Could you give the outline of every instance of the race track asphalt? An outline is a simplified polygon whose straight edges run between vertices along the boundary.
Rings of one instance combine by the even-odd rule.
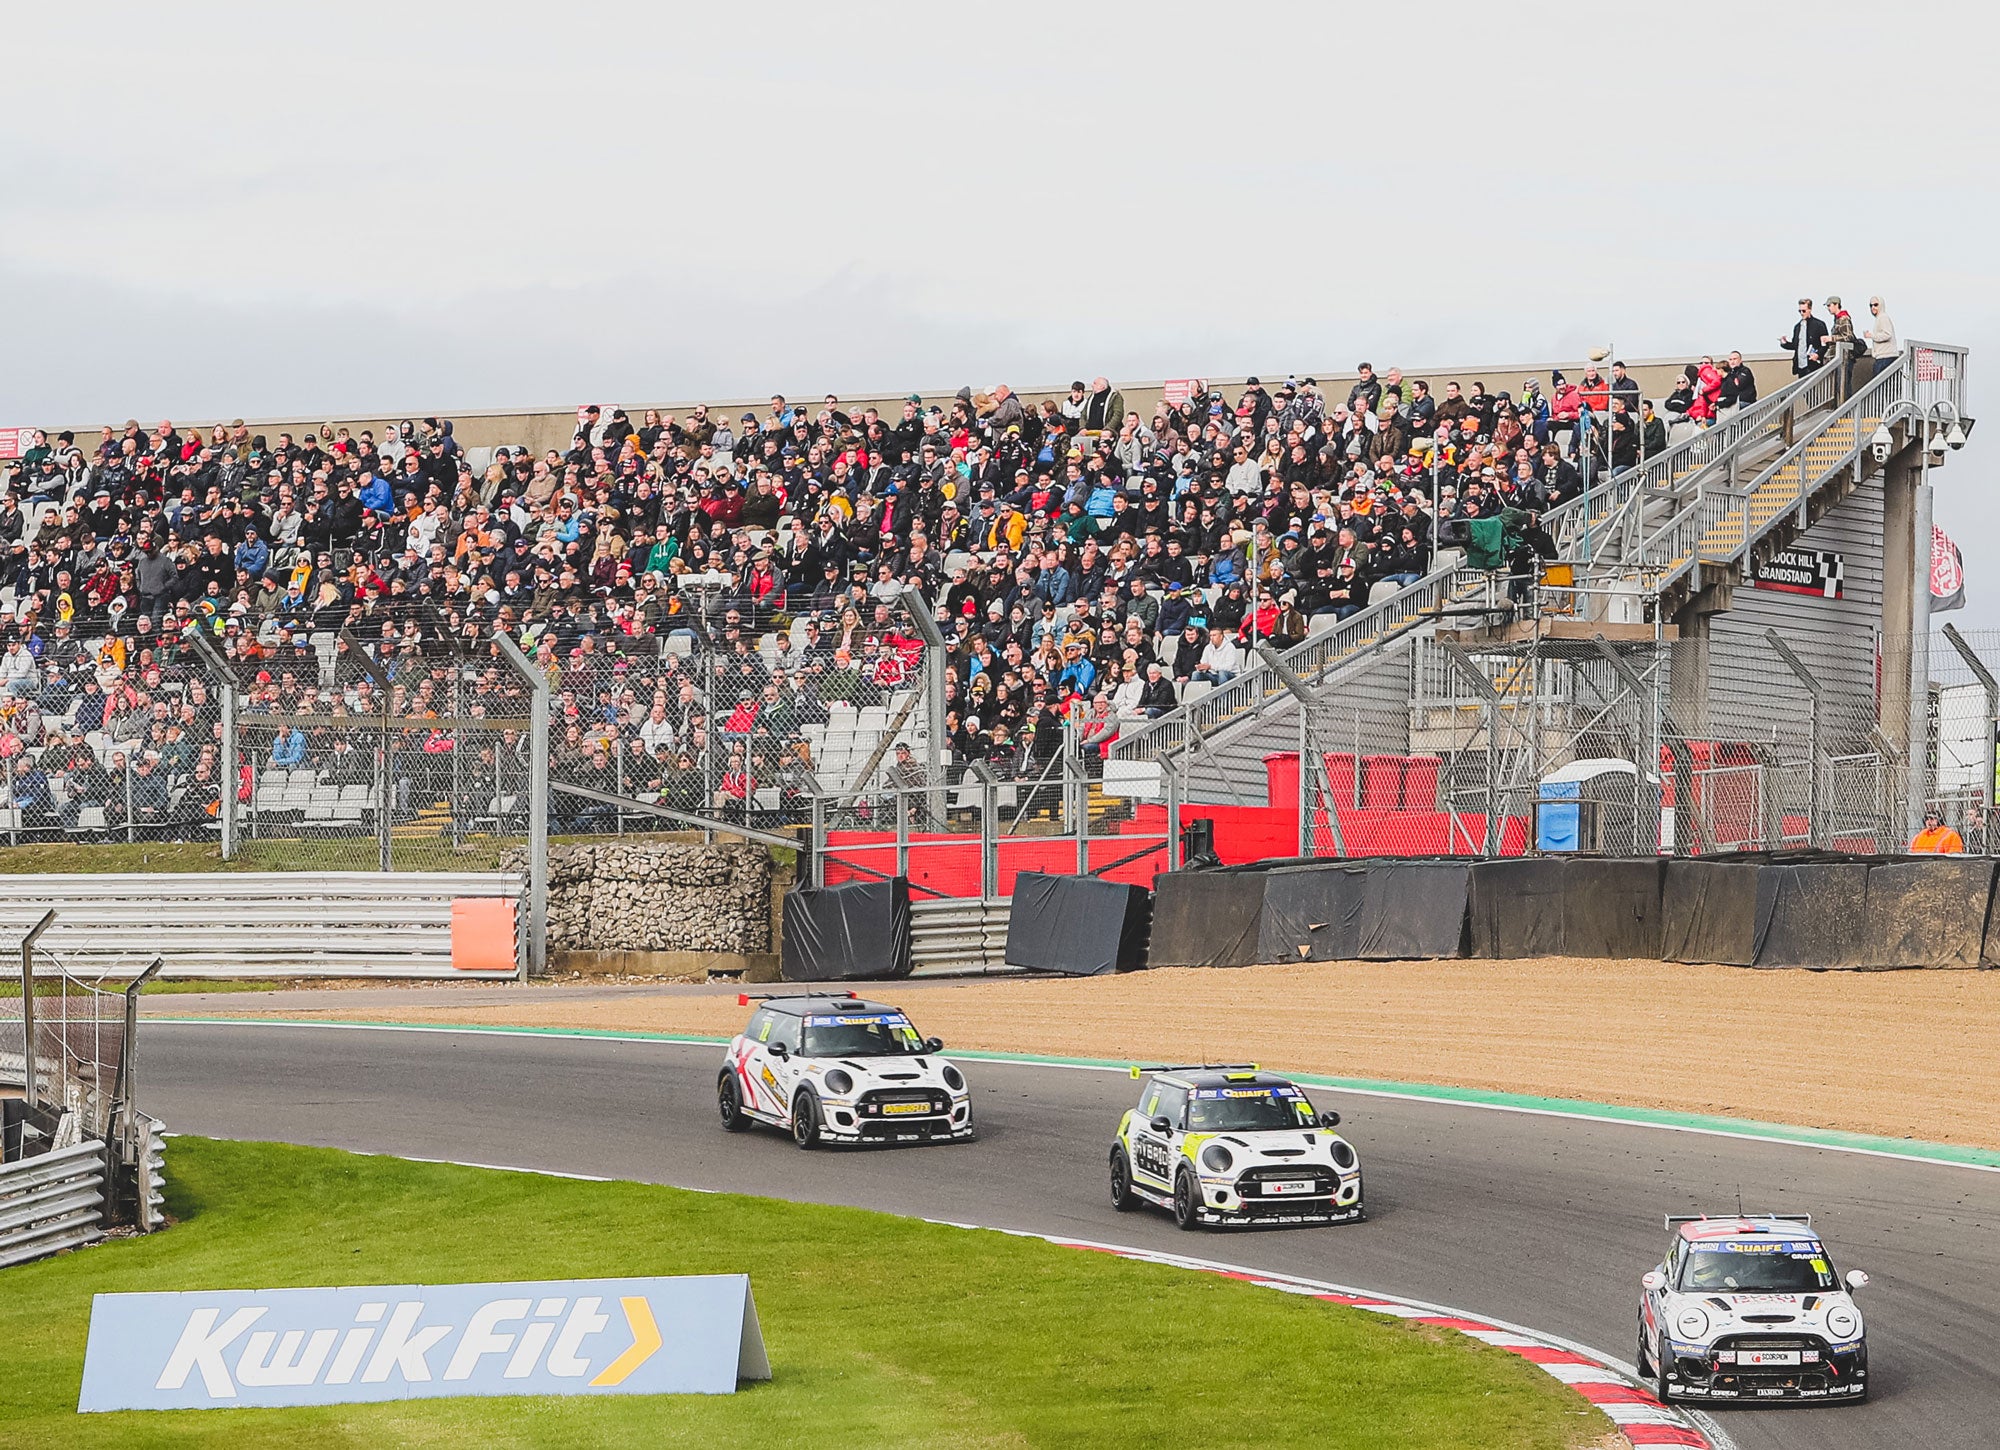
[[[1337,1108],[1364,1164],[1371,1221],[1355,1226],[1183,1235],[1163,1213],[1114,1213],[1104,1192],[1107,1145],[1135,1084],[1113,1072],[970,1061],[980,1139],[971,1144],[860,1153],[802,1152],[772,1129],[727,1136],[715,1120],[712,1094],[721,1049],[660,1042],[251,1024],[201,1025],[153,1021],[145,1027],[141,1100],[174,1131],[614,1177],[829,1203],[1185,1253],[1444,1304],[1567,1337],[1629,1361],[1634,1350],[1638,1280],[1663,1249],[1662,1213],[1749,1210],[1811,1210],[1842,1268],[1865,1268],[1874,1280],[1859,1300],[1869,1321],[1873,1398],[1864,1406],[1719,1411],[1714,1418],[1742,1450],[1904,1446],[1985,1448],[2000,1441],[2000,1339],[2000,1174],[1617,1124],[1313,1090],[1317,1106]]]

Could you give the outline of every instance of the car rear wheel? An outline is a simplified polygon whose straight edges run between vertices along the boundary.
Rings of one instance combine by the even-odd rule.
[[[1193,1230],[1198,1227],[1199,1197],[1192,1175],[1184,1169],[1176,1177],[1173,1199],[1174,1218],[1178,1227],[1183,1230]]]
[[[791,1124],[794,1141],[800,1149],[811,1149],[819,1143],[821,1130],[820,1111],[816,1096],[809,1090],[802,1090],[794,1100]]]
[[[1130,1165],[1123,1146],[1114,1146],[1110,1152],[1109,1171],[1110,1199],[1114,1209],[1121,1212],[1128,1211],[1135,1207],[1136,1201],[1131,1189]]]
[[[748,1127],[749,1119],[742,1106],[740,1092],[733,1072],[726,1071],[718,1078],[717,1099],[720,1120],[725,1131],[736,1132]]]

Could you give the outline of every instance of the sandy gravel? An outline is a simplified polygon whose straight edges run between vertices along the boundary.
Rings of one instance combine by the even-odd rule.
[[[1249,1060],[1289,1070],[1489,1088],[2000,1147],[2000,972],[1805,972],[1554,958],[1519,962],[1323,963],[1218,970],[1174,969],[1078,980],[981,980],[898,984],[880,993],[907,1005],[921,1028],[957,1046],[1081,1056],[1189,1060]],[[477,992],[411,990],[356,1013],[340,993],[271,1007],[287,1015],[712,1033],[733,1033],[745,1016],[730,992],[685,988],[533,988]],[[241,998],[215,1000],[217,1010],[234,1015],[252,1007]]]

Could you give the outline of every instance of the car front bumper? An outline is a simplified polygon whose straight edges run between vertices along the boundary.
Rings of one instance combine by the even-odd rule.
[[[1744,1364],[1744,1350],[1725,1339],[1715,1345],[1671,1344],[1666,1397],[1691,1403],[1773,1403],[1841,1401],[1864,1397],[1868,1386],[1865,1340],[1830,1344],[1806,1337],[1796,1365]]]

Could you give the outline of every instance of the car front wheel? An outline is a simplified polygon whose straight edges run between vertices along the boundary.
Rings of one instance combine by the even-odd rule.
[[[816,1096],[809,1090],[802,1090],[794,1100],[791,1124],[794,1141],[800,1149],[811,1149],[819,1143],[821,1124],[819,1107]]]
[[[718,1108],[722,1127],[729,1132],[738,1132],[748,1126],[749,1120],[742,1106],[740,1092],[733,1072],[726,1071],[718,1078],[717,1097]]]
[[[1652,1378],[1653,1370],[1645,1324],[1642,1316],[1639,1324],[1635,1360],[1635,1367],[1638,1377],[1642,1379]]]
[[[1191,1231],[1199,1226],[1199,1205],[1198,1192],[1191,1174],[1183,1169],[1176,1177],[1173,1204],[1175,1222],[1180,1229]]]

